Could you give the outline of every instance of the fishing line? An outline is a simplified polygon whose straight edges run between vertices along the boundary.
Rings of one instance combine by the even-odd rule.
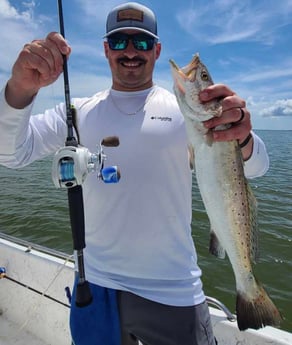
[[[11,277],[10,277],[6,274],[4,275],[2,279],[6,279],[13,283],[25,288],[33,292],[38,294],[41,298],[46,298],[52,301],[62,305],[67,308],[70,308],[69,304],[67,304],[58,300],[53,297],[49,296],[47,293],[48,291],[55,282],[56,280],[60,275],[66,266],[68,262],[72,260],[73,259],[73,255],[68,255],[61,266],[57,268],[57,272],[42,293],[41,291],[40,291]],[[15,339],[20,333],[23,329],[25,329],[31,319],[31,315],[35,314],[40,305],[39,301],[36,301],[33,305],[32,307],[27,314],[30,315],[23,323],[23,324],[18,327],[16,331],[13,335],[0,335],[0,339],[6,340],[11,339]]]
[[[14,283],[15,283],[32,291],[38,294],[55,302],[62,305],[70,308],[70,305],[69,305],[58,300],[46,294],[47,289],[46,288],[44,292],[42,292],[26,284],[22,283],[21,282],[14,279],[8,276],[4,277],[9,280]],[[48,289],[50,287],[49,285]]]

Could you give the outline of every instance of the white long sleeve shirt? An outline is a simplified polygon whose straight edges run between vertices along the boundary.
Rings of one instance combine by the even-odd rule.
[[[83,185],[86,237],[86,246],[84,253],[86,276],[90,282],[106,287],[130,291],[148,299],[171,305],[184,306],[198,304],[204,301],[205,297],[202,290],[201,271],[197,264],[197,257],[191,233],[192,198],[191,200],[192,178],[188,160],[186,132],[183,117],[180,112],[174,95],[159,87],[155,86],[151,89],[134,92],[119,92],[111,89],[100,92],[92,97],[71,100],[77,110],[78,126],[82,145],[95,153],[97,144],[105,137],[115,135],[120,138],[120,147],[107,148],[107,165],[118,165],[122,176],[118,184],[110,185],[98,181],[95,174],[89,174]],[[60,105],[39,115],[31,116],[33,104],[21,110],[11,108],[6,102],[3,89],[0,95],[0,164],[13,168],[23,166],[52,153],[64,145],[67,132],[65,106]],[[269,162],[263,142],[253,132],[254,146],[252,156],[245,164],[245,173],[247,177],[255,177],[264,174],[268,168]],[[135,115],[125,115],[131,111],[141,108]]]

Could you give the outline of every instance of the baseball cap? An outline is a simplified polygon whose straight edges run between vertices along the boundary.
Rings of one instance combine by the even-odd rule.
[[[104,37],[105,38],[114,33],[120,31],[124,30],[133,29],[141,31],[150,35],[153,37],[158,39],[157,32],[157,24],[156,17],[153,11],[141,4],[134,2],[128,2],[115,7],[109,13],[107,18],[106,27],[106,33]]]

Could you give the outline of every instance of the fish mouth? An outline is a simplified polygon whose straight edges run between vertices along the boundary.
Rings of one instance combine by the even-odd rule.
[[[178,74],[178,75],[184,79],[186,79],[186,77],[184,73],[180,68],[174,61],[175,60],[170,59],[169,61],[170,63],[172,72],[174,76]]]
[[[174,61],[175,60],[170,59],[169,61],[171,66],[172,75],[173,75],[174,84],[175,84],[177,89],[180,94],[185,95],[185,88],[183,84],[186,79],[186,77],[182,70],[179,67]]]
[[[190,81],[194,81],[196,77],[196,72],[200,62],[199,54],[197,52],[192,59],[190,63],[181,69],[182,71],[185,75]]]
[[[169,61],[171,65],[173,72],[175,71],[177,73],[185,80],[189,80],[191,82],[195,80],[196,78],[196,73],[198,66],[200,62],[199,54],[197,53],[196,53],[189,64],[181,68],[171,59]]]
[[[173,59],[170,59],[169,61],[171,65],[175,70],[179,71],[180,69],[176,63],[175,63]]]

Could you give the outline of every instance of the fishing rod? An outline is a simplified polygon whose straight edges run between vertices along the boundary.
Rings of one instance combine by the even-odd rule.
[[[74,137],[74,129],[79,139],[78,129],[75,124],[76,116],[76,110],[71,103],[68,70],[67,57],[63,54],[63,67],[64,87],[67,122],[67,136],[64,147],[57,151],[53,159],[52,174],[53,182],[57,188],[66,188],[68,195],[69,212],[73,242],[73,247],[76,252],[77,256],[78,278],[76,290],[76,298],[75,302],[77,306],[82,307],[89,305],[92,300],[92,296],[89,284],[85,276],[84,259],[83,250],[86,246],[85,241],[85,231],[84,210],[82,185],[86,177],[89,172],[97,171],[97,177],[106,183],[114,183],[118,182],[120,178],[120,174],[119,170],[116,166],[104,167],[104,163],[106,159],[103,149],[104,146],[114,147],[119,145],[119,139],[116,137],[108,137],[103,139],[99,145],[99,151],[91,154],[87,148],[79,145],[81,143]],[[65,38],[64,22],[63,15],[62,0],[58,0],[59,22],[61,35]]]

